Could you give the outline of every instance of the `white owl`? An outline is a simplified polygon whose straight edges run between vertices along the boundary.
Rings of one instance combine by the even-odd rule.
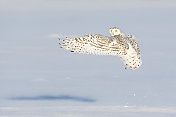
[[[119,56],[125,65],[125,68],[134,69],[138,68],[141,66],[142,62],[140,53],[137,42],[135,37],[131,35],[126,36],[117,28],[113,28],[109,30],[111,37],[104,36],[99,34],[91,34],[85,35],[81,37],[75,38],[66,38],[66,40],[60,39],[61,38],[58,38],[64,42],[58,44],[62,45],[61,46],[61,48],[63,48],[72,52],[87,54],[106,55],[108,55]]]

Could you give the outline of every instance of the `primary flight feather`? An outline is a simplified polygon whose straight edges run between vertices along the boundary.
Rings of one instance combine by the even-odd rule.
[[[81,37],[77,38],[68,38],[64,40],[63,39],[59,39],[63,41],[64,42],[60,43],[61,47],[72,52],[87,54],[104,55],[108,55],[119,56],[125,65],[125,68],[134,69],[138,68],[141,66],[142,62],[140,52],[136,38],[132,35],[125,36],[118,28],[113,28],[109,30],[111,37],[105,36],[98,34],[93,34],[85,35]]]

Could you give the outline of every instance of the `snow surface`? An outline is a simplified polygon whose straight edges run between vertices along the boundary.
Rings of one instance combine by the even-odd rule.
[[[174,116],[176,113],[176,107],[140,107],[130,106],[126,107],[122,106],[52,106],[50,107],[46,106],[43,106],[39,107],[0,107],[1,113],[0,117],[43,117],[86,117],[108,117],[106,116],[115,117],[119,116],[123,117],[130,116],[134,117],[138,117],[143,116],[141,117],[146,117],[151,116],[149,117],[164,116]]]

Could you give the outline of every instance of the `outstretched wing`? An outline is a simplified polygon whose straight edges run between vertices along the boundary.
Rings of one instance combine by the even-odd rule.
[[[135,36],[133,35],[128,35],[129,40],[132,46],[138,54],[139,56],[140,54],[140,52],[138,44]]]
[[[116,36],[108,37],[102,35],[96,34],[92,35],[86,35],[82,37],[76,38],[72,38],[64,40],[63,41],[62,39],[63,43],[60,43],[61,47],[72,52],[88,54],[104,55],[108,55],[119,56],[121,60],[122,60],[126,67],[126,68],[135,69],[139,67],[142,63],[142,62],[138,53],[129,40],[125,38],[120,36]]]
[[[92,35],[86,35],[82,37],[77,38],[73,38],[65,40],[63,40],[63,43],[60,43],[61,47],[67,49],[65,50],[70,50],[72,52],[88,54],[105,55],[112,55],[117,56],[119,54],[126,54],[126,50],[124,49],[124,45],[121,43],[120,43],[113,38],[111,37],[107,37],[102,35],[96,34]]]
[[[140,54],[139,54],[137,50],[136,52],[136,49],[129,43],[128,42],[129,48],[127,50],[127,54],[125,55],[119,55],[120,59],[122,60],[126,67],[126,68],[133,69],[139,68],[142,64],[142,62]]]

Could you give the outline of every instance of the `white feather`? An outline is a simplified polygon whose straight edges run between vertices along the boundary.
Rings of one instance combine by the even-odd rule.
[[[67,50],[69,50],[72,52],[87,54],[104,55],[106,55],[119,56],[121,60],[122,60],[126,67],[126,68],[133,69],[139,68],[141,66],[142,62],[139,50],[138,45],[135,38],[126,37],[123,33],[118,34],[120,35],[111,36],[113,37],[108,37],[101,35],[97,34],[91,35],[86,35],[82,37],[76,38],[67,39],[62,43],[60,45]]]

